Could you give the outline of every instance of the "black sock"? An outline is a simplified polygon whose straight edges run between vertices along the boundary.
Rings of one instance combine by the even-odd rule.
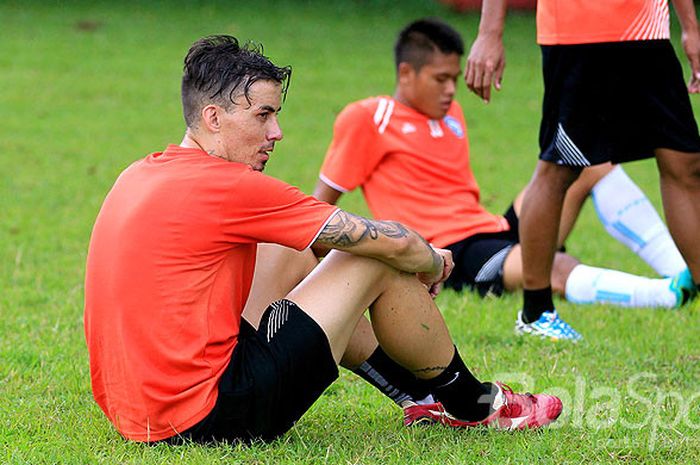
[[[480,383],[465,366],[455,346],[455,352],[452,360],[446,369],[436,377],[425,381],[434,397],[442,403],[447,412],[459,419],[467,421],[478,421],[487,417],[491,413],[492,393],[492,386],[488,383]]]
[[[543,289],[531,290],[523,289],[524,305],[522,314],[524,323],[531,323],[539,319],[543,312],[554,310],[554,305],[552,299],[552,292],[551,286]]]
[[[378,346],[371,356],[357,368],[354,372],[374,386],[400,406],[403,402],[421,400],[430,395],[427,386],[412,373],[398,364],[393,360]]]

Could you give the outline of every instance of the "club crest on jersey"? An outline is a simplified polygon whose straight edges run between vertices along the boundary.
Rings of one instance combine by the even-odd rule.
[[[408,122],[405,122],[401,128],[401,132],[404,134],[408,134],[416,132],[416,127],[412,124]]]
[[[457,119],[451,116],[444,116],[443,120],[447,126],[458,138],[462,138],[464,135],[464,131],[461,125]]]

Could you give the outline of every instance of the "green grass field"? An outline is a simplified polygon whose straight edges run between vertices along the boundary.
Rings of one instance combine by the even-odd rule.
[[[463,356],[480,378],[510,381],[514,387],[556,392],[565,400],[565,413],[556,427],[538,432],[455,431],[443,428],[404,429],[399,410],[362,381],[345,371],[293,430],[275,443],[249,446],[146,446],[121,440],[92,399],[82,321],[84,263],[91,227],[103,198],[119,172],[134,160],[182,139],[183,125],[178,94],[182,59],[190,43],[204,34],[225,33],[262,42],[273,61],[295,67],[282,118],[285,135],[268,166],[269,173],[311,191],[330,137],[334,116],[349,101],[393,91],[392,43],[400,27],[419,16],[438,15],[447,19],[471,41],[476,33],[477,15],[456,15],[430,0],[378,0],[214,2],[36,2],[6,0],[0,3],[0,117],[0,287],[0,463],[17,464],[268,464],[352,464],[699,463],[700,459],[700,305],[696,303],[679,311],[626,310],[605,306],[574,306],[560,301],[559,310],[586,338],[578,346],[519,339],[511,332],[520,295],[483,301],[471,295],[446,292],[437,299]],[[534,15],[511,14],[506,37],[508,60],[503,90],[487,107],[461,86],[459,96],[469,123],[473,164],[487,207],[502,212],[528,179],[536,162],[540,98],[539,50],[534,43]],[[629,251],[608,237],[587,205],[567,249],[587,262],[651,275],[652,271]],[[656,168],[651,160],[628,165],[627,170],[659,206]],[[351,194],[340,205],[355,212],[367,213],[360,195]],[[631,79],[645,70],[629,70]]]

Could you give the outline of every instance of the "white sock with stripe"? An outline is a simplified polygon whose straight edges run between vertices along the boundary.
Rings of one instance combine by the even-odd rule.
[[[567,280],[565,291],[566,299],[574,303],[608,303],[625,307],[661,307],[670,308],[675,306],[677,302],[676,294],[670,290],[671,278],[655,279],[643,277],[623,272],[579,264],[572,271]]]
[[[646,196],[619,165],[618,166],[594,186],[591,193],[594,205],[599,217],[609,234],[628,247],[662,276],[674,276],[685,269],[686,265],[666,226]]]

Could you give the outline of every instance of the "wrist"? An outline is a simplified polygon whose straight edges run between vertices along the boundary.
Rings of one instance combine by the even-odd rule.
[[[439,254],[433,250],[433,275],[439,275],[441,276],[445,265],[444,258],[441,254]]]
[[[486,38],[490,39],[501,40],[503,36],[503,27],[490,25],[486,26],[480,26],[478,30],[478,36],[482,38]]]

